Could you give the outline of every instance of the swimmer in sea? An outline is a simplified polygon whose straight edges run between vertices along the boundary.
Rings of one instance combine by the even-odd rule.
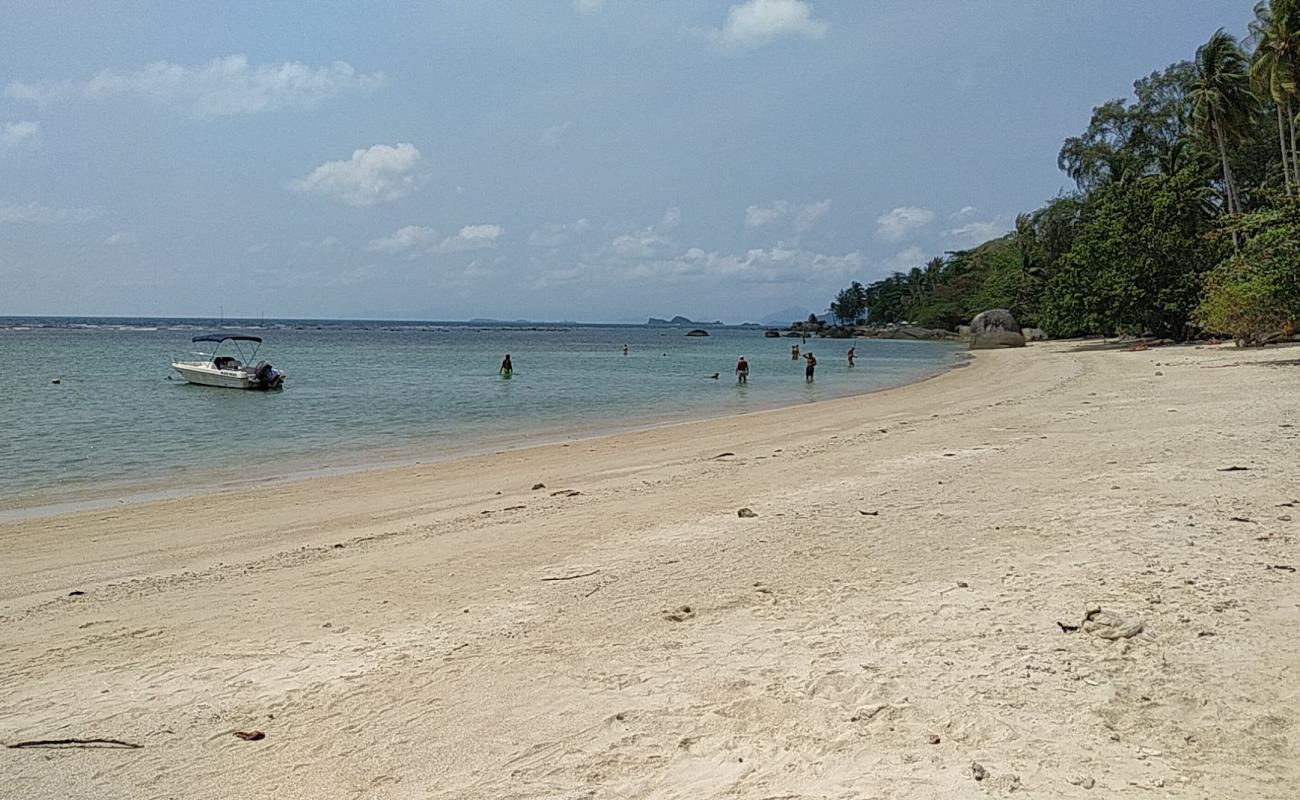
[[[511,379],[513,368],[510,355],[506,354],[499,370],[499,374],[506,379]]]

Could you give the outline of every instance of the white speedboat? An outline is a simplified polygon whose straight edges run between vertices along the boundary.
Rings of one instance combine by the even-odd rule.
[[[206,335],[193,337],[192,342],[215,342],[216,346],[211,354],[194,353],[198,360],[174,360],[172,366],[185,381],[198,385],[249,390],[273,390],[282,388],[285,375],[265,361],[253,362],[263,341],[260,337],[243,335]],[[221,345],[230,341],[240,356],[218,355]],[[249,343],[252,351],[245,357],[242,343]]]

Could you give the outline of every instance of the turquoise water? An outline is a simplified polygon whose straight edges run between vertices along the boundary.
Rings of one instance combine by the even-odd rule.
[[[588,434],[815,401],[902,384],[942,369],[955,361],[955,347],[927,343],[857,340],[857,368],[846,368],[846,341],[810,340],[802,347],[819,358],[816,382],[805,384],[802,363],[790,360],[790,339],[765,339],[759,329],[712,328],[710,338],[685,337],[685,329],[637,326],[428,324],[293,321],[237,324],[198,320],[46,319],[0,318],[0,507],[16,508],[60,501],[105,490],[163,488],[237,476],[268,477],[320,469],[438,457]],[[169,360],[192,350],[191,335],[239,331],[260,334],[267,340],[260,355],[288,374],[283,392],[259,393],[191,386],[173,378]],[[752,366],[748,386],[738,386],[731,370],[742,353]],[[511,381],[498,377],[497,368],[508,351],[516,369]]]

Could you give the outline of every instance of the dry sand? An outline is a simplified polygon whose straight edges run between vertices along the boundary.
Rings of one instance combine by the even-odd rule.
[[[1300,596],[1297,457],[1300,427],[1300,367],[1266,363],[1299,356],[1296,350],[1156,349],[1145,352],[1083,352],[1058,344],[980,354],[973,365],[917,385],[859,398],[438,464],[270,486],[240,494],[145,503],[0,525],[0,741],[104,736],[141,744],[141,749],[0,749],[0,798],[896,798],[1069,797],[1300,798]],[[1093,603],[1105,611],[1085,631],[1062,632]],[[232,732],[256,729],[266,739],[242,742]]]

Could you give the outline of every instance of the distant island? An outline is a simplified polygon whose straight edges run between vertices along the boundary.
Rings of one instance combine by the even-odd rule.
[[[650,326],[689,326],[712,325],[719,326],[724,324],[720,321],[714,321],[710,322],[702,321],[694,321],[681,315],[672,317],[671,321],[652,317],[648,319],[646,324]]]

